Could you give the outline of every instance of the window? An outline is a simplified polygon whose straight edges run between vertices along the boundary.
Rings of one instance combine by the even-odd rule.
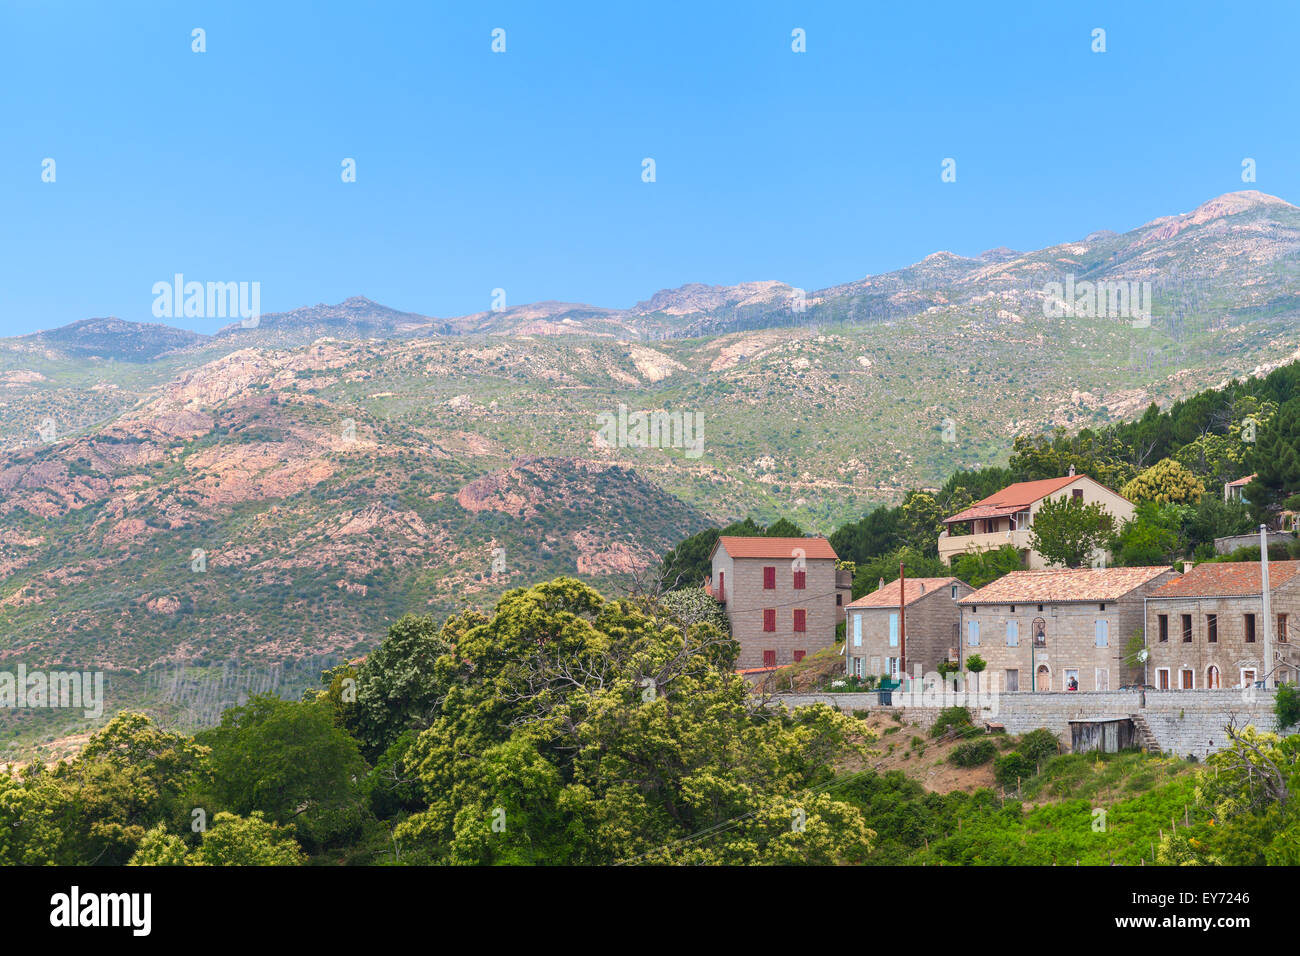
[[[1280,612],[1277,616],[1277,639],[1279,643],[1287,643],[1287,619],[1288,615]]]
[[[1170,690],[1170,673],[1167,667],[1157,668],[1157,688],[1161,690]]]
[[[879,675],[881,672],[881,658],[877,656],[872,656],[870,662],[870,673],[873,675]]]
[[[1255,614],[1245,614],[1245,643],[1254,643],[1256,640]]]
[[[763,630],[766,632],[774,632],[776,629],[776,609],[765,609],[763,612]]]
[[[1240,670],[1241,681],[1240,685],[1242,688],[1253,686],[1256,680],[1256,670],[1249,668],[1244,668]]]
[[[1015,605],[1010,605],[1009,608],[1009,613],[1014,614],[1015,612]]]
[[[1192,615],[1188,614],[1181,615],[1182,639],[1182,643],[1192,643]]]
[[[837,592],[836,597],[836,606],[842,606],[843,600],[842,602],[843,594]]]
[[[1095,646],[1100,648],[1108,646],[1108,620],[1101,619],[1095,621]]]
[[[1018,691],[1018,669],[1009,669],[1005,671],[1005,679],[1006,691],[1011,692]]]
[[[861,678],[863,675],[863,658],[859,657],[853,657],[852,660],[853,671],[852,669],[853,676]]]
[[[1190,669],[1183,668],[1180,674],[1180,689],[1185,690],[1190,690],[1194,689],[1194,672]]]
[[[1018,646],[1018,622],[1010,620],[1006,622],[1006,645],[1010,647]]]
[[[958,596],[958,589],[956,585],[952,585],[950,590],[951,598],[954,600],[956,600]]]
[[[795,633],[806,632],[806,609],[800,608],[793,609],[793,629]]]
[[[1098,691],[1109,691],[1109,670],[1106,668],[1095,668],[1095,689]]]
[[[1206,686],[1211,689],[1219,689],[1221,685],[1220,671],[1216,666],[1212,665],[1208,667],[1206,677]]]
[[[1217,643],[1218,638],[1217,623],[1217,614],[1206,614],[1207,638],[1207,643]]]
[[[899,658],[895,657],[890,657],[888,660],[888,672],[890,677],[897,678],[899,674]]]
[[[718,575],[718,584],[717,599],[720,603],[725,601],[725,591],[724,587],[725,581],[725,572],[720,571]]]
[[[773,566],[765,566],[763,569],[763,588],[766,590],[773,590],[776,586],[776,568]]]
[[[1160,614],[1158,617],[1158,641],[1167,643],[1169,634],[1168,614]]]
[[[1067,691],[1077,691],[1081,689],[1079,679],[1079,673],[1077,669],[1071,668],[1067,668],[1064,672],[1064,689]]]
[[[1101,611],[1105,611],[1106,607],[1105,603],[1100,603],[1099,606],[1099,610]]]
[[[768,667],[776,666],[776,650],[763,650],[763,666]]]
[[[889,646],[893,647],[897,647],[899,643],[899,622],[897,613],[891,613],[889,616]]]
[[[799,590],[806,589],[806,570],[797,570],[793,572],[793,585],[794,589]]]
[[[796,663],[801,661],[804,659],[806,652],[803,650],[793,650],[793,659]]]
[[[980,630],[978,621],[970,621],[968,624],[968,646],[979,646],[980,642]]]
[[[852,615],[853,619],[853,643],[855,647],[860,647],[862,643],[862,613],[856,613]]]
[[[1037,611],[1041,613],[1044,609],[1044,605],[1040,604],[1037,605]]]
[[[1083,499],[1083,489],[1077,489],[1072,489],[1072,498],[1077,499]]]

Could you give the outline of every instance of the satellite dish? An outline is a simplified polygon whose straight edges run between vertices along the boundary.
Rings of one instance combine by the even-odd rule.
[[[1150,656],[1148,648],[1143,648],[1138,652],[1137,657],[1138,661],[1144,663],[1148,660]]]

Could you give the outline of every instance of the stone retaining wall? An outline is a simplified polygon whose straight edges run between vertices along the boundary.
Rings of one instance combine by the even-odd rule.
[[[976,720],[1001,723],[1010,734],[1021,734],[1040,727],[1050,728],[1068,746],[1070,735],[1069,720],[1088,717],[1125,717],[1142,714],[1163,752],[1201,758],[1225,745],[1225,725],[1234,721],[1239,726],[1251,724],[1261,731],[1276,731],[1273,690],[1256,690],[1252,693],[1236,689],[1217,690],[1159,691],[1136,691],[1089,692],[1003,692],[987,705],[971,709]],[[933,725],[940,708],[922,706],[880,707],[874,694],[854,693],[778,694],[771,700],[792,708],[823,702],[844,711],[902,709],[908,720],[926,729]]]

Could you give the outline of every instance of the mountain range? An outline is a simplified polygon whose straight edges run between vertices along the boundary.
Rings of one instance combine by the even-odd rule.
[[[1258,192],[1237,192],[1123,233],[1101,231],[1033,253],[996,248],[971,259],[940,251],[907,268],[812,291],[773,281],[662,290],[626,310],[551,301],[444,319],[391,309],[360,297],[263,316],[255,329],[235,324],[209,336],[153,324],[94,318],[0,343],[0,666],[100,668],[108,675],[109,711],[141,705],[182,724],[211,722],[222,705],[271,686],[290,694],[315,681],[319,668],[372,647],[395,616],[488,605],[503,589],[566,572],[616,591],[685,535],[730,518],[786,516],[823,533],[912,487],[936,485],[956,469],[1004,462],[1015,434],[1112,422],[1233,378],[1258,374],[1300,356],[1300,208]],[[676,446],[618,447],[600,439],[598,421],[621,410],[695,416],[701,424],[702,454]],[[1052,283],[1150,283],[1151,321],[1060,311]],[[47,744],[83,729],[77,717],[51,711],[0,714],[0,750]]]

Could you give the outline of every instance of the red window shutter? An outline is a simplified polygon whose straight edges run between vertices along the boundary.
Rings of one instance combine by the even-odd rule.
[[[793,628],[795,632],[806,632],[806,609],[799,608],[793,610]]]
[[[763,664],[770,667],[776,665],[776,654],[775,650],[765,650],[763,653]]]
[[[769,632],[774,632],[776,629],[776,609],[765,609],[763,613],[763,630]]]
[[[763,585],[764,589],[775,589],[776,585],[776,568],[773,566],[763,568]]]
[[[795,650],[793,653],[793,658],[796,663],[804,659],[806,651],[802,650]]]
[[[798,570],[794,572],[794,580],[793,585],[795,589],[806,589],[806,571],[802,570]]]
[[[718,575],[718,586],[716,600],[721,603],[725,601],[725,572],[720,571]]]

